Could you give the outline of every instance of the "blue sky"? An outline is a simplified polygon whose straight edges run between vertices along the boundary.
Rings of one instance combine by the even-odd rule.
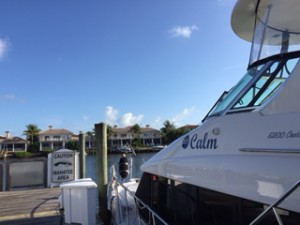
[[[92,130],[96,123],[102,122],[123,127],[137,123],[141,126],[149,125],[160,130],[165,120],[169,120],[179,127],[186,124],[198,124],[224,90],[228,90],[239,80],[246,70],[250,48],[250,44],[238,38],[231,30],[230,15],[236,0],[150,0],[50,0],[10,0],[0,2],[0,75],[1,79],[0,98],[0,135],[4,135],[6,131],[10,131],[12,136],[21,136],[27,125],[33,123],[43,131],[51,125],[55,128],[65,128],[75,133]]]

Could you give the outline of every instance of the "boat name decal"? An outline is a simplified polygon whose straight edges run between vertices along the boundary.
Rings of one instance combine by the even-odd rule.
[[[300,132],[289,130],[291,131],[285,132],[287,131],[278,131],[270,132],[268,135],[268,139],[272,139],[289,138],[300,138]]]
[[[190,146],[191,149],[217,149],[218,145],[217,144],[217,139],[215,138],[208,138],[208,133],[206,132],[202,138],[197,136],[199,135],[197,134],[193,134],[191,137],[188,135],[183,139],[182,146],[185,150],[187,148]]]

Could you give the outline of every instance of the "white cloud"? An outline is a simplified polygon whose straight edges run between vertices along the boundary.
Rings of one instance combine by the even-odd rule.
[[[199,29],[198,28],[196,25],[191,25],[193,26],[178,26],[174,27],[170,30],[169,31],[173,37],[180,37],[187,38],[189,39],[194,31]]]
[[[140,114],[136,116],[132,113],[130,112],[126,113],[120,117],[119,118],[119,113],[117,109],[116,109],[111,106],[107,106],[106,108],[105,117],[105,122],[110,125],[117,125],[122,127],[131,126],[135,124],[139,124],[142,120],[144,116],[145,115]]]
[[[89,120],[89,116],[85,115],[83,115],[83,119],[84,121],[88,121]]]
[[[153,128],[158,128],[159,130],[162,126],[162,121],[161,117],[157,117],[153,122],[151,125]]]
[[[171,119],[171,123],[172,122],[177,126],[181,125],[183,120],[195,112],[195,107],[190,107],[192,108],[186,108],[181,112],[176,115],[176,116]]]
[[[0,38],[0,60],[3,59],[8,49],[9,43],[8,41]]]
[[[17,96],[13,94],[4,94],[0,95],[0,102],[6,103],[10,103],[14,102],[12,103],[22,104],[26,104],[26,102],[27,102],[25,98]]]
[[[0,95],[0,100],[3,101],[15,101],[16,100],[16,96],[12,94],[3,94],[5,95]]]
[[[136,116],[134,116],[131,112],[127,112],[129,113],[125,113],[121,118],[120,121],[121,125],[125,127],[127,126],[131,126],[135,124],[139,124],[142,120],[144,116],[145,115],[140,114]]]
[[[106,107],[105,116],[105,122],[111,125],[112,125],[116,124],[118,115],[118,110],[114,109],[112,106],[108,106]]]

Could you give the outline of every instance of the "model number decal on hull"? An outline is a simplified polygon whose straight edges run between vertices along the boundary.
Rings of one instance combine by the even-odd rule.
[[[183,139],[182,146],[185,149],[189,147],[192,149],[217,149],[218,145],[217,144],[217,139],[215,138],[208,138],[208,133],[205,133],[203,137],[198,137],[198,134],[193,134],[191,137],[188,135]]]
[[[269,139],[273,139],[286,138],[300,138],[300,132],[290,131],[287,132],[283,131],[277,131],[275,132],[270,132],[268,136]]]

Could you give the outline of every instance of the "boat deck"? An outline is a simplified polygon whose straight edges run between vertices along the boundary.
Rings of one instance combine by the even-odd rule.
[[[58,225],[63,224],[63,219],[60,213],[59,208],[59,203],[58,198],[61,193],[61,188],[44,188],[42,189],[20,190],[16,191],[0,192],[0,225],[12,225],[17,224],[22,225],[29,224],[33,225],[40,224]]]

